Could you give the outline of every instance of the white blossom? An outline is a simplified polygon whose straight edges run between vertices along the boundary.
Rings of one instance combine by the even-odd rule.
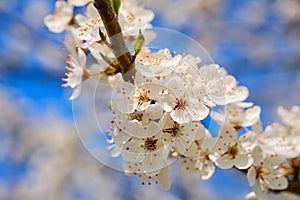
[[[78,97],[81,91],[82,85],[81,85],[83,80],[87,79],[90,75],[88,71],[85,67],[86,67],[86,57],[85,52],[81,49],[79,48],[77,49],[78,53],[78,57],[71,57],[71,60],[67,62],[70,66],[65,68],[69,71],[65,74],[66,76],[66,78],[61,79],[67,83],[63,84],[63,87],[70,87],[74,89],[73,92],[72,96],[68,99],[72,100]]]
[[[271,154],[275,153],[286,157],[287,158],[292,158],[296,157],[300,155],[300,149],[299,145],[300,139],[298,135],[291,134],[289,130],[285,127],[282,125],[278,123],[274,123],[267,126],[264,131],[263,134],[259,135],[258,139],[258,143],[265,153]]]
[[[198,81],[200,74],[199,70],[199,66],[198,66],[201,61],[202,60],[198,57],[195,57],[191,55],[186,55],[181,57],[183,58],[179,60],[181,62],[179,62],[174,70],[174,72],[177,76],[178,75],[188,82],[188,83],[192,85],[195,84],[196,81]],[[179,56],[178,54],[177,57]]]
[[[219,134],[218,139],[214,148],[218,158],[216,160],[216,165],[224,169],[232,168],[234,166],[238,168],[239,169],[245,169],[249,167],[253,162],[252,158],[247,150],[242,147],[244,147],[241,143],[246,140],[247,140],[249,134],[251,135],[251,133],[247,133],[243,135],[242,135],[240,140],[238,140],[238,135],[235,129],[230,125],[225,124],[221,129]]]
[[[197,92],[196,93],[206,105],[212,107],[216,105],[224,105],[226,102],[226,89],[222,79],[223,78],[219,71],[219,66],[215,64],[210,64],[212,65],[205,65],[200,67],[199,70],[200,75],[198,79],[198,84],[196,83]]]
[[[170,114],[173,120],[179,123],[187,123],[192,121],[196,121],[203,120],[209,114],[209,110],[202,102],[195,98],[194,94],[192,90],[187,83],[184,83],[182,79],[178,77],[175,77],[169,81],[166,86],[168,88],[159,96],[159,102],[163,108],[166,112],[170,112]]]
[[[44,19],[44,22],[45,24],[51,32],[57,33],[61,33],[62,32],[68,27],[71,20],[73,16],[73,7],[65,1],[61,0],[57,0],[55,4],[55,10],[54,14],[46,16]]]
[[[137,36],[139,33],[139,29],[143,32],[146,28],[150,28],[151,27],[150,23],[153,19],[154,18],[154,14],[152,10],[145,9],[141,4],[140,6],[138,0],[127,0],[122,2],[119,12],[119,22],[121,26],[122,30],[122,31],[125,35],[125,37],[130,36]]]
[[[165,119],[164,118],[160,119],[162,115],[162,109],[160,106],[156,106],[156,104],[151,104],[150,106],[149,104],[149,109],[142,111],[135,111],[131,113],[127,114],[119,113],[114,112],[116,119],[116,126],[125,133],[131,136],[137,137],[138,138],[142,138],[151,137],[161,132],[163,127],[165,123]]]
[[[278,168],[280,164],[284,162],[285,157],[277,154],[264,155],[260,147],[256,146],[252,152],[252,156],[254,160],[253,166],[248,170],[247,176],[250,186],[252,186],[255,193],[259,200],[266,200],[269,189],[276,190],[283,190],[287,188],[288,184],[287,178],[282,175]]]
[[[213,119],[220,125],[224,123],[228,123],[233,125],[233,126],[237,128],[250,126],[256,123],[260,118],[261,109],[259,106],[255,106],[251,103],[242,102],[239,102],[235,103],[227,104],[224,108],[224,112],[220,111],[221,112],[212,111],[210,114]]]
[[[219,68],[219,72],[221,75],[223,83],[225,86],[226,91],[225,94],[225,104],[237,102],[241,102],[245,100],[249,96],[249,92],[247,87],[243,86],[238,86],[238,82],[233,75],[228,75],[226,70],[223,68]]]
[[[82,42],[78,37],[75,32],[75,30],[74,28],[70,28],[67,32],[64,42],[64,44],[66,48],[70,54],[71,57],[73,57],[78,60],[78,48]]]
[[[300,106],[294,106],[290,108],[279,107],[277,111],[278,114],[282,121],[288,126],[296,131],[298,131],[298,135],[299,135],[300,127]]]
[[[130,137],[126,142],[124,145],[124,149],[121,153],[123,159],[126,161],[134,163],[141,163],[141,172],[145,173],[150,175],[151,174],[155,173],[168,165],[167,158],[169,152],[167,147],[166,147],[162,138],[160,134],[150,137],[146,138],[142,138]]]
[[[104,26],[103,23],[97,10],[92,3],[87,6],[87,10],[85,14],[84,15],[80,13],[75,16],[75,19],[79,26],[76,30],[77,30],[78,37],[82,40],[84,40],[87,42],[95,42],[100,40],[101,39],[99,33],[99,28],[102,28],[103,30]]]
[[[114,108],[122,113],[126,114],[133,113],[135,110],[140,111],[146,110],[150,105],[153,100],[157,100],[158,96],[163,89],[162,85],[154,84],[155,83],[144,84],[141,86],[134,85],[130,83],[126,82],[120,82],[117,89],[116,93],[113,95],[112,102]]]
[[[160,184],[162,188],[166,190],[170,189],[171,185],[171,182],[169,174],[171,167],[169,166],[164,167],[156,172],[150,175],[145,172],[143,172],[142,167],[143,163],[134,163],[126,162],[123,166],[124,170],[126,175],[130,176],[134,175],[138,175],[142,185],[151,185],[153,181],[156,184]]]
[[[167,49],[160,50],[156,53],[152,53],[148,51],[150,50],[144,49],[137,58],[136,61],[136,68],[142,75],[150,78],[166,76],[170,74],[176,67],[181,59],[181,56],[179,55],[172,57],[171,52]]]
[[[215,161],[215,157],[213,154],[212,150],[216,142],[215,138],[212,138],[212,137],[209,131],[203,127],[202,127],[198,129],[200,129],[204,130],[205,134],[203,137],[197,137],[196,140],[189,149],[187,155],[188,153],[187,159],[184,160],[182,166],[182,170],[187,173],[195,172],[200,174],[201,179],[206,180],[210,178],[213,174],[215,170],[214,161]]]
[[[205,132],[200,129],[201,125],[199,122],[191,122],[183,124],[180,124],[173,120],[169,114],[165,114],[166,120],[165,124],[163,128],[163,137],[165,142],[167,143],[171,143],[171,145],[166,145],[171,147],[170,148],[171,152],[172,151],[176,150],[177,151],[181,154],[187,157],[190,152],[189,149],[196,138],[200,138],[204,136]]]

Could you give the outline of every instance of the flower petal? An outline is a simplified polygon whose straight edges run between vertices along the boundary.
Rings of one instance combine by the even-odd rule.
[[[234,165],[239,169],[246,169],[252,165],[253,161],[252,157],[249,155],[246,154],[242,154],[238,156],[239,157],[235,159],[235,161]]]
[[[256,175],[257,175],[255,167],[252,166],[249,170],[248,168],[247,177],[248,181],[250,186],[253,186],[256,182],[257,178],[256,180]]]

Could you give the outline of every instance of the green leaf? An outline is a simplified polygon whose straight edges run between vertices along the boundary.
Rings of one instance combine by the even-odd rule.
[[[110,65],[112,62],[106,55],[103,55],[100,51],[100,54],[102,58],[106,63]]]
[[[120,7],[121,7],[121,0],[110,0],[110,1],[112,5],[112,7],[116,14],[118,15]]]
[[[106,37],[103,32],[102,32],[100,28],[99,29],[99,33],[100,37],[103,42],[106,42]]]
[[[145,38],[141,31],[142,30],[139,30],[139,34],[135,43],[133,47],[134,51],[135,51],[135,55],[138,55],[143,47],[145,43]]]

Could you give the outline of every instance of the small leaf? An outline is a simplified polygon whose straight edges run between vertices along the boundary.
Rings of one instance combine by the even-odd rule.
[[[112,7],[116,14],[118,15],[120,7],[121,7],[121,0],[110,0],[110,1],[112,5]]]
[[[135,43],[133,47],[134,51],[135,51],[135,55],[137,55],[139,52],[140,54],[140,52],[143,47],[145,43],[145,38],[141,31],[142,30],[139,30],[139,34]]]
[[[100,37],[103,42],[106,42],[106,37],[103,32],[102,32],[100,28],[99,29],[99,33]]]
[[[106,55],[103,55],[100,51],[100,54],[102,58],[106,63],[110,65],[112,62]]]

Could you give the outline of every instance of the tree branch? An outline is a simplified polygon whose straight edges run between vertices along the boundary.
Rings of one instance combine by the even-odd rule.
[[[94,0],[94,5],[97,9],[100,15],[103,22],[109,38],[114,55],[117,57],[117,60],[120,65],[122,75],[124,76],[125,74],[131,70],[133,71],[133,76],[134,72],[134,63],[132,60],[131,55],[125,43],[121,28],[116,17],[116,15],[109,0]],[[128,78],[126,79],[131,79],[131,75],[130,77],[126,76]]]
[[[300,196],[300,182],[299,180],[295,181],[297,180],[290,180],[289,183],[288,188],[285,190],[283,190]]]

